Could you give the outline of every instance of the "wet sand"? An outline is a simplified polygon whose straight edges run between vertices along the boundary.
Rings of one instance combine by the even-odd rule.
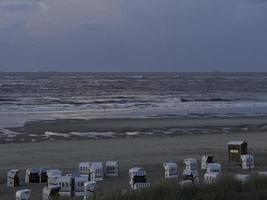
[[[0,143],[36,142],[51,141],[74,140],[113,138],[145,137],[158,136],[172,136],[194,134],[223,134],[227,133],[260,132],[267,130],[267,117],[246,117],[232,118],[228,117],[200,118],[182,118],[170,117],[168,118],[122,118],[100,119],[92,119],[88,120],[76,119],[52,120],[27,122],[23,127],[11,128],[7,128],[3,130],[0,130]]]
[[[215,154],[215,160],[223,164],[223,171],[226,173],[234,173],[232,172],[247,173],[236,167],[227,167],[227,142],[231,140],[246,140],[249,145],[249,151],[255,156],[256,170],[267,170],[267,136],[264,124],[267,124],[266,118],[241,118],[227,119],[223,118],[213,119],[150,119],[113,119],[82,121],[79,120],[67,123],[62,121],[38,122],[32,122],[24,127],[24,131],[28,133],[34,132],[38,135],[49,128],[53,131],[63,132],[78,131],[130,131],[141,131],[153,129],[158,129],[163,130],[171,128],[189,128],[193,129],[204,128],[208,131],[204,133],[197,133],[198,131],[191,133],[165,135],[163,134],[156,134],[152,136],[116,137],[110,138],[78,140],[47,141],[41,142],[30,142],[0,145],[0,194],[1,200],[14,199],[15,191],[20,188],[6,188],[6,173],[9,169],[16,168],[21,168],[22,188],[29,188],[33,190],[32,199],[36,200],[41,199],[41,193],[44,185],[35,184],[27,185],[24,184],[24,173],[26,168],[35,167],[49,167],[62,169],[65,173],[70,172],[77,171],[79,162],[84,161],[95,161],[118,160],[120,164],[120,177],[105,179],[103,183],[98,184],[99,190],[106,189],[128,189],[128,169],[135,166],[142,166],[146,169],[148,176],[148,181],[155,183],[163,179],[163,171],[162,162],[169,161],[176,161],[181,175],[183,164],[182,162],[184,158],[192,157],[196,158],[200,161],[201,156],[205,154]],[[224,127],[234,127],[223,132],[217,131],[218,127]]]

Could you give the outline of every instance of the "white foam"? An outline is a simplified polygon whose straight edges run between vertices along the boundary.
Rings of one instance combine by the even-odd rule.
[[[163,99],[155,100],[158,96],[142,96],[141,99],[145,101],[152,98],[154,99],[150,104],[139,108],[136,103],[128,104],[123,104],[95,105],[89,104],[78,106],[63,106],[57,105],[47,106],[43,106],[41,110],[38,110],[38,106],[26,107],[22,109],[23,106],[18,106],[10,110],[0,107],[0,128],[11,127],[22,127],[26,121],[50,120],[61,119],[81,119],[104,118],[114,118],[118,117],[121,118],[125,117],[130,118],[151,116],[172,115],[187,115],[193,113],[201,114],[210,113],[216,113],[222,115],[228,113],[238,113],[246,115],[250,113],[267,113],[267,102],[263,103],[243,102],[189,102],[183,103],[178,101],[176,97],[168,99],[164,102]]]
[[[14,138],[18,136],[19,135],[21,135],[21,133],[16,132],[6,129],[0,129],[0,133],[1,137],[10,138]]]
[[[230,127],[225,127],[221,129],[224,131],[222,132],[228,133],[233,129]]]
[[[29,134],[30,137],[38,137],[38,135],[36,134]]]
[[[134,75],[132,76],[127,76],[127,78],[138,79],[142,79],[144,77],[140,75]]]
[[[131,136],[138,135],[140,133],[136,131],[132,131],[134,132],[126,132],[126,135]]]
[[[153,132],[146,132],[143,134],[148,135],[153,135],[155,133]]]
[[[114,137],[114,133],[112,132],[70,132],[69,135],[84,137],[90,137],[94,138],[101,137]]]
[[[53,136],[64,137],[66,138],[69,137],[69,134],[64,133],[60,133],[47,131],[43,134],[47,137]]]
[[[163,130],[163,133],[168,135],[169,134],[173,134],[173,131],[169,130],[165,130],[164,132]]]

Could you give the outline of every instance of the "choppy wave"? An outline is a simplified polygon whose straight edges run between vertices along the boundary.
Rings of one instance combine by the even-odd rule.
[[[205,108],[207,113],[226,114],[232,115],[229,109],[235,110],[235,113],[241,113],[245,110],[249,110],[250,114],[264,113],[267,107],[267,74],[261,73],[157,73],[60,73],[52,72],[50,73],[0,73],[0,114],[16,112],[44,112],[81,111],[90,110],[103,112],[109,110],[121,110],[126,109],[132,111],[138,111],[165,110],[167,115],[170,110],[176,111],[177,116],[182,113],[193,114],[191,113],[201,114]]]

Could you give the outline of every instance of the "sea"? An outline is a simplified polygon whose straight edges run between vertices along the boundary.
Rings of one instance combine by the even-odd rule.
[[[179,72],[157,73],[71,73],[49,72],[35,72],[33,73],[0,73],[0,127],[11,127],[16,126],[30,120],[65,118],[130,117],[169,117],[173,116],[180,117],[213,116],[258,116],[267,115],[267,73],[227,73],[221,72],[199,73],[183,73]]]

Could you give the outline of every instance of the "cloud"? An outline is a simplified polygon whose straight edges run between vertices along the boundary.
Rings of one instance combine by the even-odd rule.
[[[104,24],[99,22],[93,22],[83,21],[85,22],[81,22],[79,26],[81,30],[85,30],[92,31],[100,30],[104,28]]]
[[[41,13],[40,12],[40,10],[44,12],[48,9],[47,5],[46,4],[46,0],[0,0],[0,31],[3,32],[13,32],[18,30],[27,25],[27,23],[33,19],[32,16],[37,12]]]
[[[21,11],[31,9],[31,4],[23,2],[18,2],[20,3],[15,2],[11,2],[9,3],[5,3],[1,5],[0,6],[1,9],[5,11]]]
[[[48,7],[47,0],[23,0],[30,3],[37,4],[40,9],[45,12],[46,10],[47,12]]]
[[[266,37],[267,31],[265,24],[267,0],[170,0],[166,1],[158,0],[137,0],[131,1],[111,0],[0,0],[0,43],[5,44],[13,40],[12,45],[0,45],[0,51],[6,51],[6,57],[0,63],[16,66],[18,70],[23,65],[31,64],[37,66],[63,66],[62,70],[80,65],[80,69],[86,66],[93,66],[96,71],[98,66],[103,66],[102,70],[113,70],[117,69],[140,70],[148,66],[153,66],[159,70],[169,66],[184,66],[183,70],[198,70],[193,66],[217,66],[226,65],[230,71],[232,66],[236,66],[235,70],[240,69],[244,66],[257,65],[266,67],[267,63],[266,49],[267,45]],[[21,53],[27,55],[22,58]],[[8,3],[13,5],[5,7]],[[3,5],[6,10],[2,10]]]
[[[0,24],[0,31],[5,32],[12,31],[16,31],[20,29],[25,23],[25,21],[19,20],[15,20],[17,21],[13,21],[5,24],[1,23]]]
[[[39,6],[43,12],[46,12],[48,10],[48,6],[46,2],[44,1],[39,0],[38,3]]]
[[[240,0],[241,3],[246,4],[263,4],[267,3],[267,0]]]
[[[46,0],[3,0],[5,1],[0,1],[0,10],[10,12],[17,12],[22,11],[35,9],[37,7],[41,9],[42,11],[46,11],[48,8]]]

